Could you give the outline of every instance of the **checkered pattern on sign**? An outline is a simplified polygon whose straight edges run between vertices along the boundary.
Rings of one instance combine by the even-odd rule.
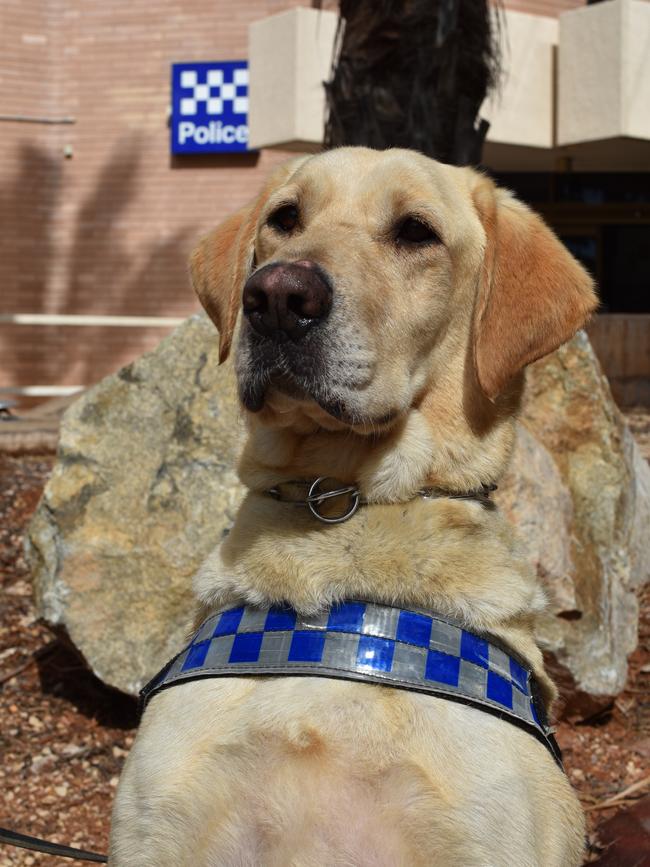
[[[214,116],[221,116],[225,104],[229,104],[231,112],[236,115],[248,115],[248,68],[237,68],[228,72],[223,69],[209,69],[201,75],[198,70],[183,70],[180,75],[181,98],[180,103],[180,114],[185,117],[192,117],[198,114]]]
[[[158,689],[196,677],[247,674],[316,674],[365,680],[452,696],[496,709],[533,727],[546,736],[547,730],[538,719],[531,691],[531,674],[515,658],[487,639],[446,620],[429,614],[370,603],[346,601],[314,617],[302,617],[288,607],[257,608],[250,606],[231,608],[211,616],[201,626],[190,643],[145,690],[144,701]]]

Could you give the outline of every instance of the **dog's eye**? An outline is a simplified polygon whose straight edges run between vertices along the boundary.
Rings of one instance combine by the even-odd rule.
[[[287,233],[291,232],[298,225],[299,215],[298,209],[293,205],[286,205],[279,208],[271,214],[268,220],[268,224],[282,232]]]
[[[428,244],[441,242],[438,235],[425,223],[418,219],[412,217],[408,217],[399,224],[397,232],[397,241],[412,244]]]

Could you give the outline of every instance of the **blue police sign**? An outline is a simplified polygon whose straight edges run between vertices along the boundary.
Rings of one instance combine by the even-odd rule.
[[[172,94],[171,149],[173,154],[195,153],[244,152],[248,150],[248,61],[228,61],[224,62],[185,63],[172,64]]]

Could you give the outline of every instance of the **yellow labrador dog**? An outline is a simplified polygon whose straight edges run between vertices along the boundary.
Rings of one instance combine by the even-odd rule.
[[[197,626],[207,620],[209,630],[232,606],[289,606],[308,626],[344,599],[436,615],[445,630],[459,624],[479,645],[485,636],[528,668],[547,707],[556,695],[533,637],[534,620],[545,605],[544,594],[506,520],[487,504],[487,492],[507,468],[526,364],[556,349],[583,324],[596,305],[590,278],[536,215],[477,171],[440,164],[411,151],[344,148],[291,162],[274,173],[257,199],[205,238],[191,259],[194,286],[219,331],[221,361],[236,342],[235,367],[249,434],[238,469],[248,492],[231,533],[196,575]],[[156,693],[149,703],[117,792],[110,849],[112,867],[166,867],[371,865],[375,867],[531,867],[581,864],[584,832],[582,810],[562,770],[542,741],[504,717],[440,695],[334,676],[268,676],[195,678]],[[326,524],[317,516],[338,518],[349,500],[361,503],[348,521]],[[344,503],[313,497],[334,486]]]

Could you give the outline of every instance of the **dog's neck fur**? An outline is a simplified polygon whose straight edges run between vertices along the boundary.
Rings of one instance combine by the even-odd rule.
[[[253,418],[239,473],[250,490],[224,543],[207,559],[194,580],[200,607],[197,619],[202,620],[218,606],[242,600],[255,604],[286,602],[308,614],[345,597],[400,605],[425,607],[459,619],[470,628],[499,636],[530,661],[550,698],[555,690],[544,673],[541,655],[533,639],[533,618],[545,608],[545,596],[508,524],[498,512],[487,511],[477,502],[444,499],[431,501],[411,498],[418,488],[429,483],[464,491],[501,475],[506,466],[512,440],[513,416],[504,416],[482,440],[487,457],[483,465],[472,459],[480,450],[477,435],[468,428],[464,442],[454,425],[454,413],[442,418],[437,432],[431,428],[423,408],[411,412],[405,424],[383,437],[377,437],[370,449],[361,436],[338,431],[291,432],[266,427]],[[356,481],[370,502],[345,524],[327,526],[320,523],[303,507],[273,500],[262,491],[283,479],[312,478],[322,474],[346,481]],[[458,467],[445,473],[439,467],[454,465]],[[422,437],[422,449],[416,449],[417,437]],[[454,443],[455,455],[450,455],[449,442]],[[467,455],[466,467],[458,458]],[[420,466],[413,455],[423,457]]]

